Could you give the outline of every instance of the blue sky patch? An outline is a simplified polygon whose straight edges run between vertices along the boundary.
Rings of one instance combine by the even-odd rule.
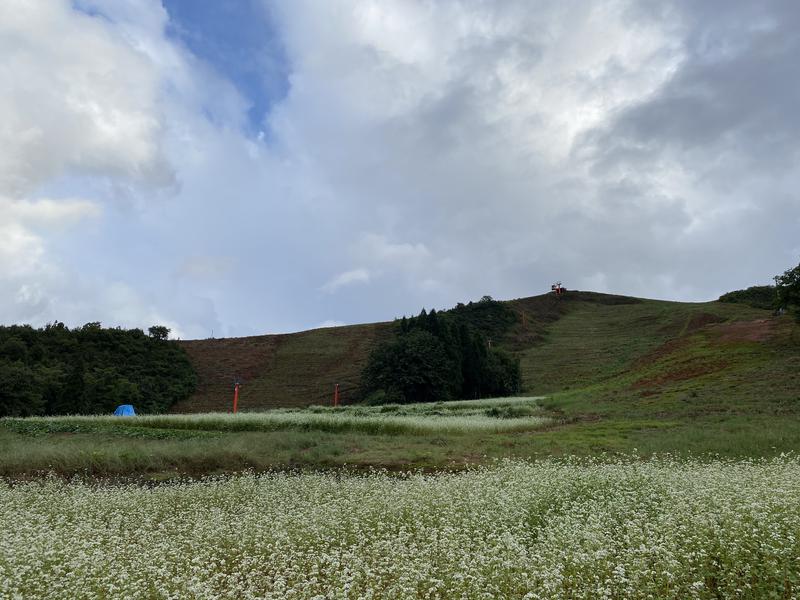
[[[288,89],[288,63],[274,23],[268,10],[255,0],[219,0],[211,2],[198,2],[194,0],[162,0],[170,18],[167,33],[170,37],[180,40],[194,55],[210,64],[215,70],[235,85],[238,90],[251,104],[248,114],[249,133],[255,134],[266,129],[264,121],[272,106],[286,96]]]

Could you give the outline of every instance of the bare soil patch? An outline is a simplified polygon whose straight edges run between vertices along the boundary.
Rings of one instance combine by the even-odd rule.
[[[737,342],[748,341],[757,342],[764,341],[770,338],[774,335],[777,322],[775,319],[760,319],[752,321],[743,321],[723,324],[714,329],[720,342]]]
[[[730,364],[722,359],[717,361],[692,361],[680,367],[655,376],[641,379],[635,382],[632,387],[635,389],[650,388],[670,383],[682,381],[721,371]]]

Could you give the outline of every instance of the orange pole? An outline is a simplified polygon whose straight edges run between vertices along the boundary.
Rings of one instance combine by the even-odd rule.
[[[337,407],[339,406],[339,400],[340,402],[339,395],[339,383],[335,384],[334,397],[334,406]]]
[[[239,394],[240,384],[236,382],[234,389],[233,411],[234,414],[236,414],[238,410],[238,404]]]

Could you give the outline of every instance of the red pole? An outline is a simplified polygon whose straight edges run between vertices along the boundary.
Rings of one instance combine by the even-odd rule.
[[[234,389],[233,411],[234,414],[236,414],[238,409],[238,403],[240,384],[236,382]]]
[[[334,407],[338,407],[339,405],[339,383],[335,384],[334,399]]]

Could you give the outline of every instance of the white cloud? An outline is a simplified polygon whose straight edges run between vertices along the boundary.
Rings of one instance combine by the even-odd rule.
[[[88,218],[95,218],[101,216],[102,208],[98,203],[86,200],[65,198],[57,200],[42,198],[34,201],[28,200],[14,200],[0,198],[0,220],[7,223],[16,222],[35,227],[58,228],[68,227]]]
[[[328,319],[312,327],[313,329],[322,328],[341,327],[347,324],[341,321]]]
[[[175,176],[160,151],[161,127],[158,74],[147,57],[116,36],[107,21],[76,12],[66,0],[9,0],[0,4],[0,53],[4,58],[0,66],[0,113],[4,115],[0,134],[0,192],[13,196],[26,194],[39,185],[70,170],[119,177],[154,186],[172,185]]]
[[[399,243],[389,241],[386,236],[373,233],[367,233],[360,236],[352,248],[352,253],[359,260],[368,261],[379,267],[418,268],[433,259],[429,250],[423,243]]]
[[[78,12],[68,0],[8,0],[0,4],[0,114],[4,115],[0,127],[0,308],[4,322],[26,321],[38,324],[59,318],[78,325],[82,319],[132,325],[159,316],[158,311],[130,308],[141,301],[133,287],[108,277],[97,280],[88,274],[96,256],[84,255],[80,264],[67,263],[52,246],[89,235],[91,222],[100,223],[104,219],[103,203],[116,198],[107,189],[140,189],[149,194],[175,188],[176,176],[163,151],[164,125],[163,78],[147,49],[113,20]],[[78,198],[59,182],[82,181],[110,183],[81,186],[98,198]],[[143,3],[157,19],[151,22],[156,37],[161,36],[166,15],[158,2]],[[125,289],[123,296],[113,290]]]
[[[339,273],[320,288],[325,292],[332,293],[343,287],[358,283],[368,283],[370,280],[370,274],[368,270],[361,268]]]
[[[351,259],[339,258],[340,270],[366,265],[374,277],[374,300],[446,304],[487,293],[501,297],[532,294],[556,278],[592,284],[593,274],[605,273],[608,290],[667,298],[705,299],[777,268],[788,255],[790,234],[767,238],[758,230],[767,223],[785,228],[759,198],[773,197],[796,224],[796,167],[769,152],[761,162],[783,174],[765,181],[762,168],[736,170],[760,159],[747,139],[790,139],[773,121],[778,114],[793,133],[795,118],[790,108],[795,86],[786,76],[797,53],[791,43],[792,11],[774,7],[777,18],[752,19],[756,8],[709,9],[678,1],[657,7],[628,1],[540,3],[521,2],[473,3],[454,0],[439,2],[348,2],[325,6],[305,1],[276,5],[293,69],[289,96],[272,112],[271,125],[289,156],[302,157],[303,176],[323,182],[338,211],[352,215],[348,231],[371,232],[350,244]],[[726,60],[760,55],[777,57],[781,62],[733,61],[768,85],[770,97],[758,92]],[[409,240],[424,250],[393,261],[374,240]],[[659,112],[659,102],[675,88],[673,105],[692,98],[685,111]],[[770,241],[754,254],[743,245],[742,239]],[[751,28],[750,22],[781,22],[782,28]],[[598,134],[614,123],[622,123],[605,138]],[[612,163],[603,152],[620,149]],[[705,130],[715,135],[713,144],[704,142]],[[714,111],[731,104],[730,115]],[[717,47],[729,48],[721,62]],[[669,139],[686,134],[677,145]],[[410,244],[395,242],[407,252]]]

